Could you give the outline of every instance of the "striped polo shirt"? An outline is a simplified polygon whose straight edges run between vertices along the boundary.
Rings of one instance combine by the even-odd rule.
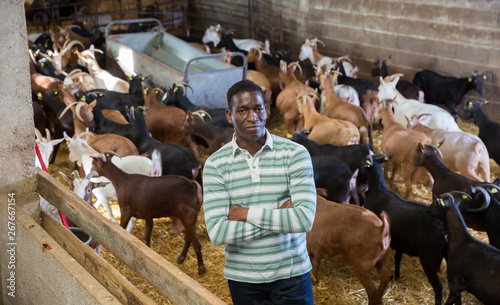
[[[303,146],[289,140],[271,134],[266,130],[266,143],[253,157],[245,150],[238,147],[235,138],[210,156],[205,163],[203,172],[204,212],[207,230],[211,241],[216,245],[225,244],[225,260],[224,277],[236,281],[252,283],[266,283],[301,275],[309,271],[311,266],[306,247],[306,232],[310,230],[314,220],[316,205],[316,195],[311,158],[308,152]],[[235,204],[249,208],[247,222],[226,220],[230,207]],[[293,208],[278,209],[288,198],[293,202]]]

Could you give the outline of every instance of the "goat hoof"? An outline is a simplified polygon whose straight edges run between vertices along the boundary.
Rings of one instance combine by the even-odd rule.
[[[177,260],[176,261],[177,263],[182,264],[185,260],[186,257],[184,256],[179,256]]]
[[[198,275],[204,275],[206,271],[206,268],[203,266],[199,266],[198,269]]]

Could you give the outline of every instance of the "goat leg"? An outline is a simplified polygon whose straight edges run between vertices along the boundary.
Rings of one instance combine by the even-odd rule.
[[[371,279],[370,272],[372,267],[371,262],[366,263],[365,261],[363,267],[363,263],[359,265],[354,265],[353,267],[356,275],[364,287],[368,295],[369,303],[369,305],[373,305],[382,304],[382,303],[377,301],[377,289]]]
[[[400,276],[400,267],[403,254],[403,252],[401,251],[396,250],[394,259],[395,261],[395,279],[396,281],[399,280]]]
[[[153,226],[153,218],[146,218],[145,221],[145,242],[148,247],[150,247],[151,234]],[[125,225],[129,223],[127,221],[127,223]]]

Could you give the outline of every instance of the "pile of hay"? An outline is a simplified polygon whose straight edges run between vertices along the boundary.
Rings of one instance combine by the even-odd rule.
[[[178,264],[174,262],[180,253],[184,243],[183,235],[175,235],[171,233],[171,221],[167,218],[155,219],[151,244],[152,249],[209,290],[225,302],[231,303],[230,293],[223,275],[224,257],[223,246],[214,246],[210,241],[206,229],[202,211],[198,218],[197,232],[202,246],[202,251],[207,273],[203,276],[197,276],[197,264],[194,250],[191,246],[184,264]],[[368,304],[366,292],[354,273],[351,267],[339,264],[334,264],[324,261],[321,266],[319,276],[319,283],[313,286],[315,304],[332,304],[345,305]],[[434,294],[432,288],[425,275],[418,259],[404,255],[401,266],[401,279],[397,282],[391,281],[384,295],[383,300],[385,304],[434,304]],[[130,269],[104,248],[101,256],[108,261],[144,293],[159,304],[171,304],[167,297],[163,296],[139,275]],[[69,175],[73,169],[73,164],[67,160],[68,149],[64,146],[60,151],[55,165],[51,165],[50,170],[51,174],[58,177],[57,171],[61,170]],[[423,185],[415,185],[409,199],[429,204],[431,200],[431,192]],[[269,129],[273,133],[282,136],[286,136],[283,120],[274,118]],[[380,152],[380,147],[382,131],[380,126],[375,126],[374,135],[374,152]],[[446,262],[442,261],[440,278],[444,288],[443,295],[445,299],[448,294],[446,275]],[[135,236],[144,242],[144,220],[138,220],[133,232]],[[386,257],[389,273],[394,274],[394,252],[390,249]],[[467,293],[463,293],[462,304],[481,304],[475,297]],[[464,130],[477,135],[478,131],[476,125],[459,122],[459,126]],[[495,162],[491,161],[491,176],[492,180],[500,175],[500,168]],[[401,194],[404,187],[400,177],[396,175],[395,191]],[[470,230],[473,236],[487,242],[486,233]],[[112,206],[115,217],[119,219],[119,207],[115,202]],[[373,275],[376,285],[378,285],[378,276],[374,270]],[[104,211],[101,207],[100,212],[107,218]],[[201,154],[207,156],[206,151]],[[57,178],[63,183],[63,179]]]

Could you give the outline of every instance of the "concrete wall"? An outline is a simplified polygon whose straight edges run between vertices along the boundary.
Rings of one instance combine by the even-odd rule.
[[[405,74],[404,79],[412,81],[415,72],[425,69],[431,69],[443,75],[458,77],[468,77],[474,69],[480,72],[492,71],[494,76],[486,81],[487,97],[499,99],[500,93],[500,1],[458,0],[454,1],[430,0],[415,1],[383,0],[312,0],[308,1],[294,0],[250,0],[252,8],[261,11],[281,13],[283,18],[285,48],[292,51],[292,57],[296,58],[305,39],[317,37],[326,43],[326,47],[319,47],[320,54],[333,57],[349,54],[354,63],[360,68],[360,77],[372,79],[370,74],[373,62],[377,56],[384,58],[392,54],[392,64],[389,68],[390,73],[400,72]],[[222,25],[231,19],[220,11],[214,10],[200,9],[195,12],[218,20]],[[242,16],[240,22],[242,28],[247,24],[245,19],[248,1],[235,1],[238,3],[231,10],[232,14]],[[194,7],[207,7],[211,1],[205,0],[192,0]]]

